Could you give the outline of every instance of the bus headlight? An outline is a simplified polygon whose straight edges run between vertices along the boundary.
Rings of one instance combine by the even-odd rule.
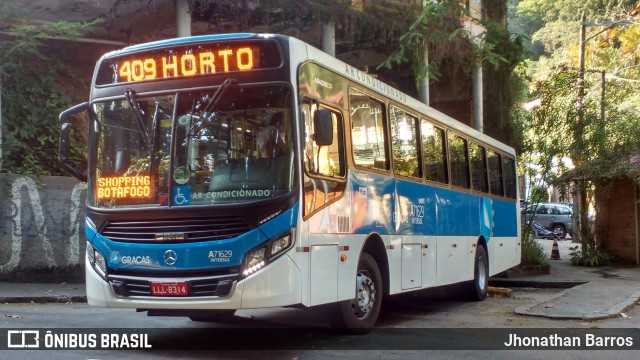
[[[290,232],[269,241],[250,251],[246,255],[243,268],[241,273],[244,278],[256,272],[291,248],[292,244]]]
[[[106,259],[103,254],[96,249],[88,242],[86,246],[87,257],[91,265],[94,269],[100,276],[106,280],[107,266]]]
[[[289,248],[290,246],[290,242],[291,236],[288,234],[284,236],[273,241],[270,248],[270,258]]]
[[[247,259],[247,263],[246,267],[250,268],[258,266],[259,264],[264,262],[265,258],[265,249],[266,248],[262,247],[260,248],[252,251],[248,254]]]

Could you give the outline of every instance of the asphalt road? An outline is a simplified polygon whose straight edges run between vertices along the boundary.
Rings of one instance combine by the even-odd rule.
[[[568,321],[515,315],[513,310],[534,300],[554,294],[558,290],[548,289],[521,289],[514,292],[514,298],[489,298],[482,302],[465,302],[448,299],[439,289],[404,295],[386,303],[376,328],[366,336],[354,336],[337,334],[329,328],[324,311],[320,309],[268,309],[239,311],[233,320],[224,324],[194,322],[182,317],[149,317],[133,310],[93,308],[85,304],[2,304],[0,312],[0,327],[7,329],[37,328],[45,330],[74,332],[86,328],[88,332],[126,329],[132,333],[150,332],[153,349],[120,350],[0,350],[0,359],[30,359],[44,357],[48,360],[63,359],[318,359],[418,359],[431,358],[454,359],[534,359],[554,357],[558,359],[627,359],[633,357],[633,351],[577,351],[569,350],[545,351],[541,358],[541,351],[502,350],[482,349],[487,340],[513,332],[535,331],[542,333],[563,328],[578,332],[593,331],[600,328],[611,328],[612,332],[640,328],[640,307],[636,306],[623,317],[598,321]],[[205,350],[186,350],[193,347],[200,347]]]

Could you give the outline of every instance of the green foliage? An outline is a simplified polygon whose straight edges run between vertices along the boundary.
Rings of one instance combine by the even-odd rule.
[[[534,44],[527,44],[527,49],[534,52],[539,56],[545,52],[550,53],[557,49],[564,48],[578,39],[579,28],[579,20],[582,13],[590,20],[612,19],[622,14],[628,14],[628,10],[638,2],[634,0],[586,0],[582,1],[566,0],[509,0],[512,8],[510,23],[524,34],[533,40]],[[536,42],[543,44],[544,48],[536,48]]]
[[[571,264],[578,266],[584,266],[593,267],[604,266],[610,264],[612,257],[611,255],[598,248],[595,246],[590,246],[581,251],[580,246],[570,247],[570,260]]]
[[[587,16],[587,21],[627,18],[634,1],[607,1],[590,0],[571,4],[566,1],[524,0],[518,3],[518,14],[542,21],[540,27],[534,30],[534,38],[545,44],[548,55],[527,63],[528,67],[521,70],[522,78],[528,81],[529,94],[522,102],[534,101],[538,103],[528,111],[514,111],[513,115],[525,130],[525,147],[520,161],[528,165],[524,172],[534,173],[543,185],[554,183],[566,186],[570,182],[581,204],[585,204],[598,179],[621,176],[637,177],[637,169],[629,165],[629,160],[640,147],[640,97],[636,88],[640,79],[637,50],[640,45],[640,29],[634,24],[607,29],[601,26],[587,27],[587,41],[582,48],[578,45],[579,18],[583,11]],[[599,249],[587,216],[587,206],[581,206],[575,215],[578,226],[576,233],[580,239],[582,250],[575,248],[572,254],[572,264],[594,266],[607,263],[611,257]],[[577,90],[580,76],[577,67],[581,48],[585,54],[584,96],[580,98]],[[562,159],[570,159],[576,168],[569,172]]]
[[[547,188],[542,186],[533,186],[531,192],[531,203],[538,203],[548,201],[548,197]]]
[[[539,244],[535,238],[533,228],[527,226],[522,229],[521,237],[522,239],[521,265],[549,265],[548,255],[544,253],[543,247]]]
[[[475,39],[464,26],[462,19],[468,19],[475,22],[480,22],[473,18],[462,2],[449,0],[427,1],[422,8],[414,7],[413,11],[415,20],[409,27],[406,33],[399,38],[400,42],[398,50],[384,61],[379,67],[390,68],[395,64],[410,63],[417,80],[428,79],[437,79],[441,76],[439,68],[443,61],[452,61],[462,69],[470,71],[478,64],[491,65],[495,68],[507,64],[511,71],[522,59],[522,40],[521,36],[511,34],[501,25],[490,20],[483,20],[479,23],[488,30],[479,37]],[[424,52],[428,47],[429,53],[429,63],[426,63]]]
[[[14,26],[5,30],[9,36],[0,41],[0,81],[3,97],[3,172],[43,175],[62,175],[57,163],[58,131],[57,117],[59,113],[77,100],[71,96],[79,89],[88,89],[87,85],[72,72],[59,57],[60,52],[51,50],[44,40],[56,37],[75,38],[94,25],[60,22],[36,26]],[[81,150],[75,147],[73,157],[81,157]]]
[[[312,27],[320,22],[333,21],[336,25],[336,38],[340,40],[340,46],[361,49],[371,47],[382,49],[397,45],[398,39],[408,26],[406,14],[408,7],[405,3],[389,0],[385,0],[354,2],[350,0],[264,0],[257,2],[230,0],[189,0],[193,19],[208,22],[215,32],[243,32],[253,28],[259,28],[263,31],[298,36],[303,32],[311,31]]]
[[[468,11],[460,2],[444,0],[440,1],[428,2],[421,8],[414,8],[413,12],[415,20],[409,27],[407,32],[400,37],[399,49],[379,66],[390,69],[394,64],[410,63],[417,81],[427,78],[436,79],[440,77],[439,66],[444,60],[450,58],[459,63],[472,64],[473,52],[469,50],[475,46],[462,26],[460,19],[469,16]],[[429,59],[430,63],[426,63],[424,52],[429,47]]]

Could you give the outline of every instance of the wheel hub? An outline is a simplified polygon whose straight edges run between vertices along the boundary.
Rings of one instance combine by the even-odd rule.
[[[357,276],[356,300],[353,306],[353,310],[356,317],[363,319],[367,317],[371,312],[373,310],[376,299],[375,295],[376,293],[375,284],[367,274],[360,272]]]

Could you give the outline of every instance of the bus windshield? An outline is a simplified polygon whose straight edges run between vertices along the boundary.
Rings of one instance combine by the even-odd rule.
[[[89,205],[102,208],[129,207],[211,205],[262,200],[290,193],[295,185],[294,173],[291,89],[284,85],[241,87],[234,84],[211,90],[180,92],[157,96],[139,96],[129,91],[125,99],[93,103],[94,124],[91,128],[95,146],[93,160],[96,164],[89,190]]]

